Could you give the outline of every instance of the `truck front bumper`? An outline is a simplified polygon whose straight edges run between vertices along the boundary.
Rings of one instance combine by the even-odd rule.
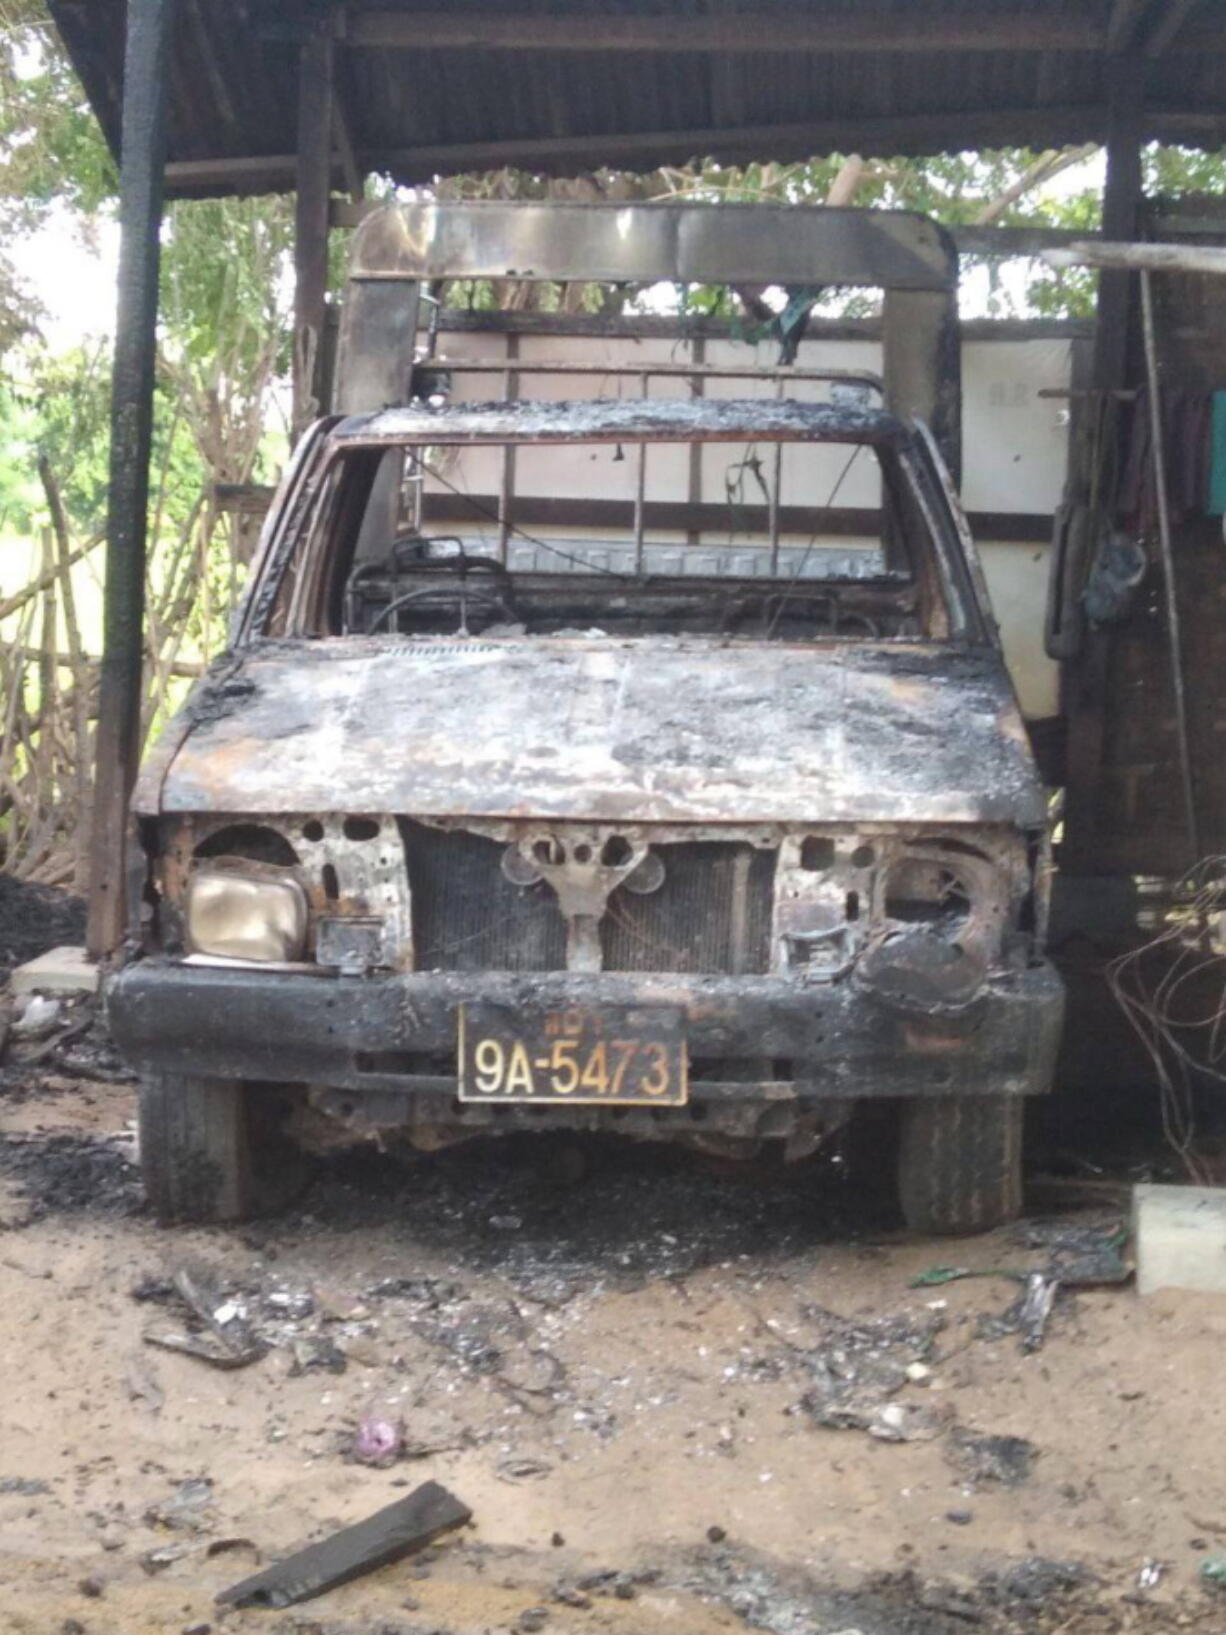
[[[420,1124],[478,1126],[519,1110],[459,1103],[456,1093],[457,1008],[480,999],[523,1008],[660,1004],[684,1010],[690,1065],[689,1106],[675,1109],[529,1108],[534,1124],[598,1128],[612,1117],[623,1127],[694,1122],[738,1136],[787,1135],[798,1114],[835,1113],[834,1105],[868,1098],[1042,1093],[1051,1085],[1063,1014],[1063,987],[1046,963],[992,980],[970,1007],[954,1016],[901,1011],[856,981],[807,986],[776,977],[690,977],[552,973],[421,973],[352,978],[195,966],[148,958],[125,967],[107,986],[107,1005],[112,1033],[125,1058],[140,1072],[311,1085],[323,1109],[370,1128]]]

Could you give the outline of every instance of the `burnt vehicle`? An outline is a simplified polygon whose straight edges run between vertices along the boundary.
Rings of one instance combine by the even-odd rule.
[[[460,402],[437,361],[414,370],[407,401],[324,418],[306,435],[275,501],[230,646],[153,751],[135,797],[140,946],[109,985],[115,1038],[142,1074],[141,1153],[149,1196],[163,1218],[226,1219],[260,1207],[294,1174],[288,1139],[320,1121],[421,1148],[512,1129],[606,1130],[748,1156],[769,1143],[800,1159],[873,1102],[894,1112],[900,1203],[911,1227],[941,1233],[984,1229],[1018,1208],[1023,1099],[1050,1086],[1061,1016],[1061,986],[1042,955],[1048,868],[1047,814],[966,525],[933,437],[914,415],[879,401],[878,382],[817,371],[642,365],[631,396]],[[351,382],[370,361],[380,302],[403,332],[402,290],[392,277],[350,297]],[[435,219],[408,273],[487,267],[484,250],[460,258]],[[702,462],[714,462],[727,504],[694,500]],[[773,396],[713,395],[766,373]],[[677,376],[686,394],[650,396],[648,378]],[[861,501],[831,535],[837,500]]]

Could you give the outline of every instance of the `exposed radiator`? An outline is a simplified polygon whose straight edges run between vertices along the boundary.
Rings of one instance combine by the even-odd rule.
[[[714,974],[763,974],[769,969],[773,886],[776,854],[741,842],[700,841],[663,845],[657,850],[666,870],[661,889],[644,897],[621,889],[613,893],[600,929],[606,971]],[[566,969],[566,928],[551,887],[543,882],[527,887],[514,886],[501,872],[504,843],[460,831],[443,831],[407,820],[402,821],[412,896],[417,969],[463,971],[499,970],[538,971]]]

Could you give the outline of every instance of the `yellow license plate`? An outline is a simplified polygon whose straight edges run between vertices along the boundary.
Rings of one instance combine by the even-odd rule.
[[[677,1106],[686,1104],[688,1092],[684,1012],[674,1008],[651,1006],[596,1006],[526,1012],[515,1007],[480,1001],[459,1007],[459,1099],[473,1103],[496,1103]]]

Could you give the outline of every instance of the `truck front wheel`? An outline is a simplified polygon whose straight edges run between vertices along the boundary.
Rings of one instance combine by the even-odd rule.
[[[212,1223],[239,1220],[282,1207],[305,1184],[306,1162],[280,1131],[285,1106],[274,1087],[255,1093],[239,1082],[204,1078],[155,1075],[142,1079],[139,1102],[140,1159],[146,1193],[156,1218],[162,1222]]]
[[[901,1110],[898,1168],[899,1198],[908,1229],[929,1235],[961,1235],[985,1232],[1016,1217],[1021,1211],[1022,1187],[1021,1155],[1024,1106],[1020,1097],[941,1097],[908,1101]]]

